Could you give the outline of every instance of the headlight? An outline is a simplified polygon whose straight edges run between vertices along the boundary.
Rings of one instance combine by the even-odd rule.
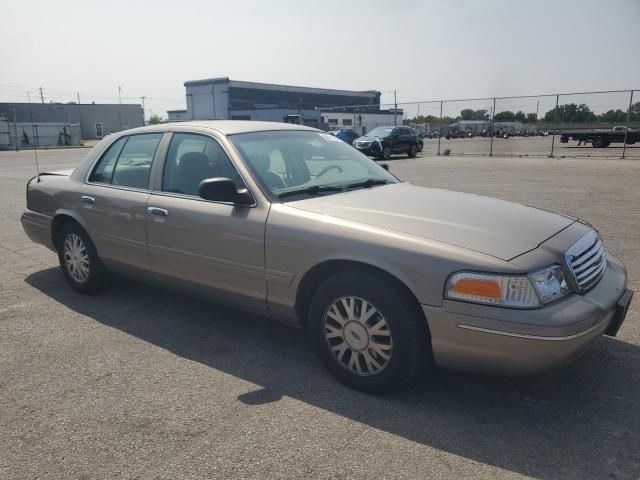
[[[537,307],[567,295],[571,290],[564,278],[562,268],[557,264],[535,272],[529,276],[523,275],[512,276],[476,273],[472,272],[459,272],[452,275],[448,279],[445,291],[445,296],[450,299],[462,300],[471,302],[517,308],[528,308]]]
[[[562,297],[571,291],[564,277],[562,269],[559,265],[554,265],[531,274],[531,279],[540,298],[543,303],[547,303]]]
[[[447,298],[485,304],[519,308],[528,308],[540,306],[540,301],[529,278],[525,275],[511,276],[484,274],[469,272],[459,272],[449,276],[444,294]]]

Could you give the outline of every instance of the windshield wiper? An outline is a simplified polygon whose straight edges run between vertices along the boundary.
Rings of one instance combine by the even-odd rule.
[[[373,186],[380,185],[384,185],[390,182],[388,180],[378,179],[371,179],[371,178],[364,181],[354,183],[347,185],[346,189],[361,188],[369,188]]]
[[[294,190],[284,192],[278,195],[278,198],[284,198],[289,196],[293,196],[303,194],[313,195],[322,193],[327,192],[340,192],[344,191],[344,187],[340,187],[325,185],[314,185],[305,188]]]

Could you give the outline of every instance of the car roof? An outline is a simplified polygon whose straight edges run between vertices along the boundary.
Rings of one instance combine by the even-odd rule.
[[[185,127],[201,128],[214,130],[224,135],[231,135],[245,133],[267,131],[297,130],[306,131],[320,131],[314,128],[301,125],[277,122],[238,120],[205,120],[199,121],[175,122],[136,128],[127,132],[136,133],[167,131],[174,129],[172,128],[181,129]]]

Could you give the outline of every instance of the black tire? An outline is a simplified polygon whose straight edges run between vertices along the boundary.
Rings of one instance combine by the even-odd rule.
[[[424,146],[423,142],[419,142],[417,148],[418,152],[422,152],[422,149],[423,151]]]
[[[105,288],[108,282],[108,273],[106,269],[99,258],[95,247],[89,236],[81,226],[74,222],[64,224],[56,240],[60,265],[66,279],[72,288],[79,293],[88,294],[95,293]],[[84,275],[80,274],[80,278],[74,273],[73,258],[66,259],[69,253],[65,251],[65,246],[67,241],[72,242],[78,238],[81,243],[78,251],[85,252],[88,270],[88,274]],[[77,266],[78,261],[74,262]]]
[[[595,137],[592,141],[592,147],[595,148],[603,148],[609,145],[602,137]]]
[[[352,271],[333,275],[316,291],[309,309],[308,333],[314,349],[322,362],[332,375],[344,384],[354,389],[371,393],[380,393],[404,387],[432,362],[431,345],[427,324],[423,314],[410,296],[392,282],[379,275]],[[333,351],[347,344],[347,338],[354,342],[361,340],[361,336],[353,335],[354,329],[350,329],[351,336],[347,335],[348,325],[361,322],[346,320],[338,338],[326,339],[325,332],[336,331],[337,322],[333,322],[328,315],[334,304],[344,297],[352,297],[358,300],[365,300],[378,311],[367,322],[379,323],[381,318],[386,324],[385,333],[389,338],[390,347],[385,347],[386,358],[378,356],[380,337],[368,333],[375,330],[360,330],[363,339],[358,351],[346,348],[341,360],[336,357],[341,354]],[[371,370],[358,374],[344,362],[350,361],[353,354],[360,370]],[[377,372],[370,369],[365,355],[379,363],[381,367]],[[361,302],[359,311],[357,305],[353,308],[354,316],[363,310]],[[366,305],[364,310],[372,311]]]
[[[418,148],[416,144],[412,145],[407,153],[408,157],[411,158],[415,158],[417,154]]]
[[[391,157],[391,148],[388,146],[384,146],[381,155],[381,159],[385,160],[389,160]]]

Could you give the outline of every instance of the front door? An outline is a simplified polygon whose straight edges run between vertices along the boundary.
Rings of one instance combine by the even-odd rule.
[[[77,191],[79,206],[77,210],[84,222],[101,258],[107,262],[111,261],[148,270],[150,265],[146,249],[146,206],[149,196],[148,186],[151,167],[162,133],[152,133],[121,137],[112,144],[95,166],[88,179]]]
[[[147,203],[147,245],[153,271],[158,273],[203,286],[220,300],[243,305],[255,310],[266,311],[266,282],[264,272],[264,237],[268,206],[260,205],[250,207],[206,201],[198,197],[198,187],[203,178],[226,177],[235,181],[238,187],[244,187],[244,183],[221,145],[213,138],[205,135],[185,133],[175,133],[172,137],[164,164],[160,191],[153,192]]]

